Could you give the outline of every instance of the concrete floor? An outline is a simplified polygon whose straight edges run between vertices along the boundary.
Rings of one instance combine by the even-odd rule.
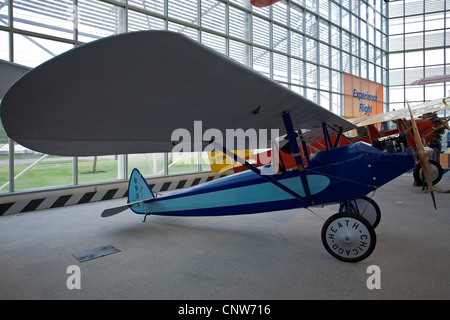
[[[322,246],[320,235],[323,222],[335,211],[335,207],[313,208],[314,213],[304,209],[240,216],[190,218],[150,216],[144,224],[142,218],[129,211],[107,218],[99,217],[103,209],[124,204],[125,199],[121,199],[0,217],[0,299],[272,299],[450,299],[450,193],[436,193],[438,211],[433,210],[430,195],[420,193],[420,188],[412,186],[412,175],[406,174],[379,189],[374,196],[382,211],[381,223],[377,228],[377,247],[370,257],[360,263],[343,263],[330,256]],[[80,263],[71,254],[111,244],[122,252]],[[369,290],[366,283],[369,276],[367,268],[376,264],[381,270],[381,289]],[[68,290],[67,281],[71,274],[66,272],[70,265],[80,266],[81,289]],[[446,174],[436,188],[450,188],[450,175]]]

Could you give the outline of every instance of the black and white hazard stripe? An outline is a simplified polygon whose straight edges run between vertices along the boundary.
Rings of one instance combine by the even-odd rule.
[[[0,215],[18,214],[33,211],[94,202],[126,197],[128,196],[128,182],[120,182],[122,183],[105,184],[89,186],[83,186],[67,188],[63,188],[46,192],[41,191],[5,194],[0,195]],[[195,174],[178,176],[148,179],[148,183],[153,192],[162,192],[175,190],[193,186],[220,178],[224,176],[209,172]]]

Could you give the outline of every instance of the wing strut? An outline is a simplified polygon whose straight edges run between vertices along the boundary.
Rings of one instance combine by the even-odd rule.
[[[286,131],[288,135],[290,146],[291,144],[291,149],[299,171],[301,180],[305,193],[308,204],[314,204],[314,201],[312,197],[307,179],[304,170],[304,166],[299,147],[297,143],[296,136],[292,122],[290,114],[288,112],[284,112],[282,116]]]
[[[229,150],[224,146],[213,141],[210,143],[217,149],[222,149],[224,154],[228,155],[230,157],[252,171],[281,189],[304,203],[309,204],[304,197],[301,196],[289,188],[282,184],[271,176],[262,174],[260,170],[243,159],[236,154]]]

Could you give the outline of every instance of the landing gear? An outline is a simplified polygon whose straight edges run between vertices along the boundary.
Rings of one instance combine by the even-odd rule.
[[[328,252],[337,259],[348,262],[356,262],[366,259],[373,251],[376,244],[376,238],[375,229],[378,225],[381,219],[381,211],[376,202],[367,196],[364,196],[360,198],[341,202],[338,213],[330,217],[325,223],[322,229],[322,242]]]
[[[429,162],[429,166],[431,177],[431,178],[433,185],[436,185],[441,179],[444,173],[444,171],[442,167],[437,161],[431,160]],[[413,176],[417,186],[422,186],[423,182],[423,178],[422,167],[420,162],[418,162],[413,171]]]
[[[371,224],[373,228],[377,227],[381,219],[381,211],[379,207],[376,202],[367,196],[362,197],[357,199],[341,202],[339,210],[340,213],[345,212],[350,212],[358,215],[364,218]]]
[[[373,226],[365,219],[360,216],[353,213],[338,213],[333,215],[324,223],[321,234],[322,242],[327,251],[334,257],[342,261],[349,262],[356,262],[361,261],[371,255],[376,245],[376,235]]]

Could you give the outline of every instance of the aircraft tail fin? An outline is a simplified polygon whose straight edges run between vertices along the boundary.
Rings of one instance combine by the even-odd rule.
[[[145,202],[155,198],[154,194],[144,178],[141,174],[138,169],[134,168],[132,172],[130,177],[128,191],[128,204],[133,212],[140,214],[149,214],[148,210],[146,210],[146,206]]]
[[[109,217],[115,215],[124,211],[130,208],[134,212],[140,214],[148,214],[150,213],[146,204],[149,201],[155,198],[153,193],[148,185],[146,181],[141,174],[138,169],[134,169],[130,177],[128,191],[128,203],[125,205],[117,207],[104,210],[101,215],[103,217]]]

